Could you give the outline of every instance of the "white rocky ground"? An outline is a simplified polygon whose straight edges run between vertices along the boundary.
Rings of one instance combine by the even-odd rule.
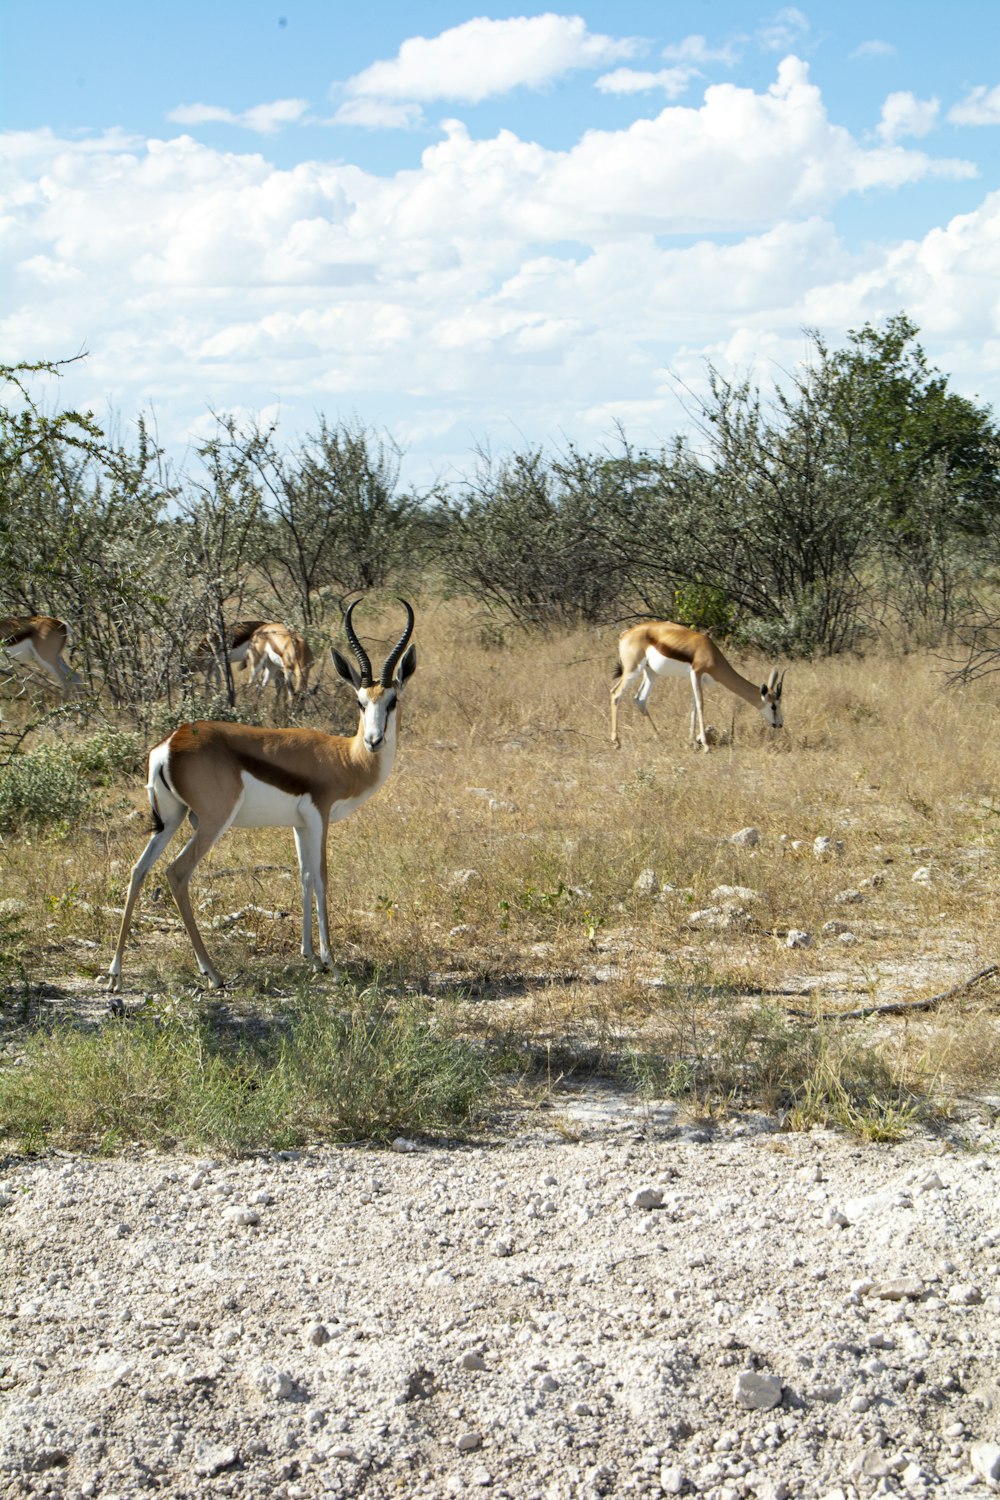
[[[988,1496],[1000,1487],[1000,1162],[992,1131],[969,1123],[951,1139],[916,1134],[898,1147],[860,1145],[824,1132],[780,1135],[767,1120],[744,1120],[713,1131],[678,1126],[671,1115],[619,1108],[606,1118],[583,1105],[487,1145],[410,1150],[322,1149],[225,1163],[151,1154],[108,1160],[61,1156],[8,1163],[1,1183],[0,1495],[452,1496],[698,1495],[708,1497]]]

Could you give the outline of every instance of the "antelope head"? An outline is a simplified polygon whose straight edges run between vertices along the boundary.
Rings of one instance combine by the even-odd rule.
[[[391,715],[396,708],[404,685],[417,666],[415,645],[407,647],[414,626],[414,614],[410,604],[400,599],[407,614],[407,624],[401,636],[386,658],[377,684],[373,677],[370,661],[352,627],[352,615],[358,601],[353,601],[346,611],[344,622],[345,634],[358,665],[351,663],[335,649],[331,650],[334,666],[340,677],[351,683],[355,690],[362,717],[364,745],[369,752],[377,752],[384,743]]]
[[[782,689],[784,672],[779,675],[778,671],[775,667],[771,672],[767,682],[760,687],[761,711],[766,722],[773,730],[783,726],[783,716],[781,704]]]

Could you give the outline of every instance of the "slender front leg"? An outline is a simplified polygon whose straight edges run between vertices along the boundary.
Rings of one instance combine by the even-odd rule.
[[[315,867],[315,852],[310,846],[310,832],[295,826],[293,830],[300,873],[302,907],[301,952],[304,959],[312,962],[314,955],[312,940],[312,913],[314,894],[313,871]]]
[[[317,810],[313,809],[310,821],[294,830],[300,869],[303,907],[302,926],[302,955],[306,960],[315,961],[312,939],[312,909],[315,902],[319,941],[319,966],[329,969],[331,962],[326,905],[326,828]]]

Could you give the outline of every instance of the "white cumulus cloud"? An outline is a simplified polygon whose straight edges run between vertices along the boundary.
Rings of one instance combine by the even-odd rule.
[[[446,30],[431,39],[420,35],[405,40],[394,59],[376,62],[345,83],[348,96],[420,101],[451,99],[475,103],[522,86],[541,88],[574,69],[600,67],[635,54],[638,45],[634,39],[617,39],[589,31],[583,18],[546,13],[538,16],[493,20],[482,16]]]
[[[298,122],[309,108],[309,101],[301,99],[283,99],[257,105],[237,113],[225,107],[199,103],[178,105],[167,116],[174,123],[191,126],[209,123],[224,123],[262,134],[272,134],[286,126]]]
[[[711,47],[704,36],[700,34],[691,34],[678,43],[669,44],[663,47],[661,54],[664,59],[696,66],[702,66],[712,62],[720,62],[728,66],[736,62],[738,55],[738,48],[735,42],[729,42],[720,47]]]
[[[696,69],[684,67],[676,67],[651,71],[646,71],[622,67],[600,76],[594,86],[604,93],[619,94],[629,94],[657,90],[672,98],[678,97],[685,92],[694,77],[698,76]]]
[[[949,122],[962,125],[993,125],[1000,124],[1000,85],[989,89],[981,85],[972,89],[965,99],[951,108],[948,114]]]
[[[213,149],[185,134],[147,141],[111,134],[64,140],[49,130],[0,136],[0,280],[4,287],[0,340],[10,359],[55,357],[87,347],[91,357],[67,376],[59,399],[100,410],[109,393],[127,416],[152,399],[165,443],[194,430],[205,409],[254,411],[279,403],[288,423],[357,412],[441,453],[467,454],[484,435],[598,443],[614,416],[642,425],[637,442],[668,436],[678,425],[670,369],[693,385],[703,358],[797,357],[803,324],[842,331],[904,309],[938,341],[952,339],[968,373],[990,338],[1000,347],[1000,194],[918,241],[848,250],[830,219],[839,199],[943,176],[956,181],[973,174],[969,163],[910,148],[898,138],[919,117],[918,100],[899,110],[890,138],[862,139],[833,121],[804,62],[786,56],[768,89],[714,83],[695,104],[668,104],[618,130],[585,130],[559,151],[503,128],[482,139],[454,118],[412,164],[395,171],[366,170],[348,161],[313,159],[278,168],[258,140],[242,151]],[[404,107],[417,101],[358,97],[355,102]]]
[[[922,137],[928,134],[936,124],[940,106],[938,99],[920,100],[907,90],[890,93],[883,104],[877,132],[882,140],[890,144],[905,136]]]

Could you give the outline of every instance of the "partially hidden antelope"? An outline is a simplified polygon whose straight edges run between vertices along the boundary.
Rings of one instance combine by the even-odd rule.
[[[305,693],[314,658],[312,650],[301,634],[278,622],[265,622],[260,624],[250,637],[246,663],[250,673],[249,686],[260,678],[259,685],[262,690],[274,678],[276,700],[291,694],[298,697]]]
[[[72,690],[77,693],[82,687],[82,681],[78,673],[69,667],[62,654],[69,644],[69,632],[65,623],[53,617],[32,615],[4,617],[0,618],[0,652],[21,665],[41,670],[59,686],[63,702]]]
[[[620,746],[617,724],[618,706],[624,691],[641,678],[635,702],[658,734],[648,710],[648,701],[655,679],[662,675],[689,676],[693,697],[690,738],[705,750],[709,749],[704,720],[702,678],[707,676],[738,697],[758,707],[769,727],[776,729],[783,725],[781,699],[784,674],[772,669],[766,682],[759,686],[736,671],[706,634],[672,622],[643,622],[623,632],[619,640],[619,661],[615,675],[619,679],[611,691],[611,740],[616,747]]]
[[[224,654],[220,649],[220,642],[208,636],[204,637],[193,650],[192,657],[193,666],[206,673],[206,686],[210,688],[220,679],[222,661],[227,659],[230,666],[247,665],[250,656],[253,636],[268,623],[260,619],[239,621],[226,627]]]
[[[302,888],[302,956],[313,961],[312,908],[315,903],[319,935],[319,964],[326,969],[331,962],[327,912],[327,843],[329,824],[347,818],[376,793],[390,775],[397,750],[399,697],[416,666],[416,649],[410,642],[415,618],[410,604],[401,600],[407,615],[406,628],[386,658],[377,682],[351,621],[357,600],[347,610],[343,626],[357,666],[334,649],[331,654],[336,673],[353,686],[361,715],[353,738],[300,728],[260,728],[225,722],[199,721],[182,725],[149,752],[147,786],[153,825],[152,836],[132,871],[116,951],[109,970],[108,991],[119,990],[123,954],[135,907],[144,880],[188,815],[195,831],[165,872],[201,970],[215,989],[224,983],[208,954],[193,916],[188,887],[193,873],[209,851],[230,828],[291,827],[294,833]]]

